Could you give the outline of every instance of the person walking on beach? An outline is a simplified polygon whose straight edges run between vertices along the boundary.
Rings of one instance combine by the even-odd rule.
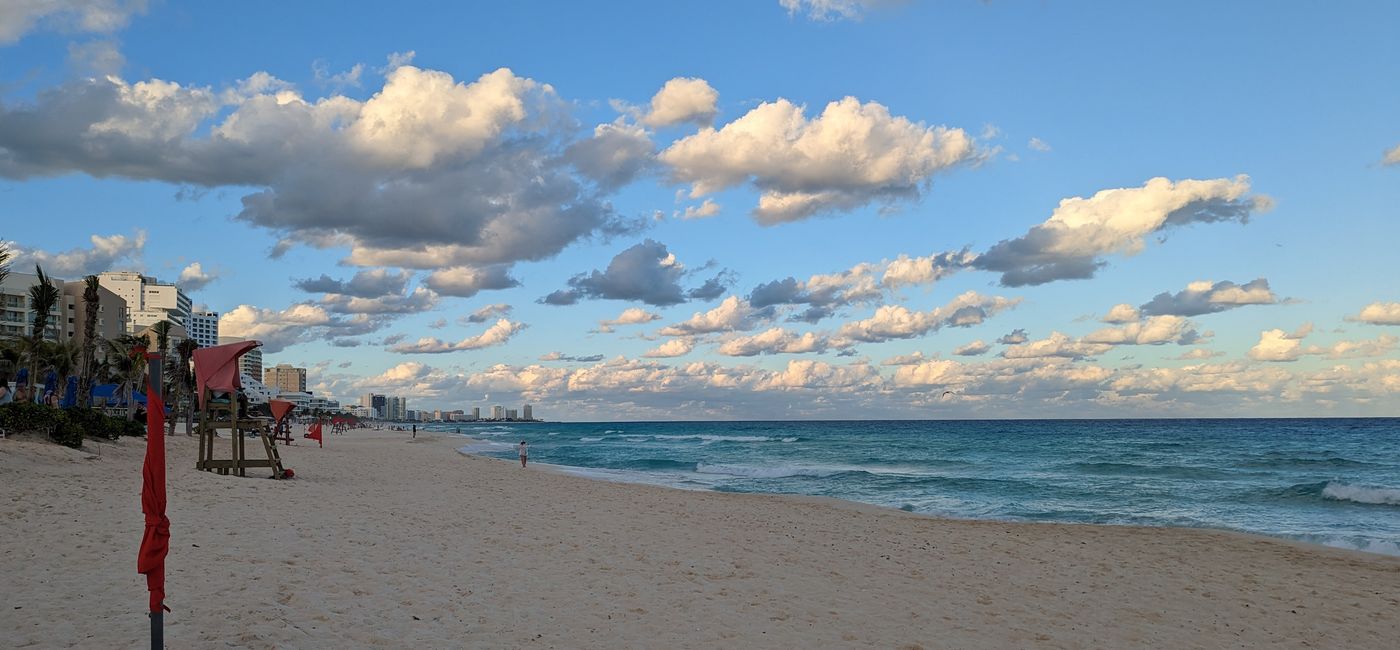
[[[525,441],[521,441],[518,446],[519,455],[521,467],[525,468],[527,463],[528,449],[528,443]]]

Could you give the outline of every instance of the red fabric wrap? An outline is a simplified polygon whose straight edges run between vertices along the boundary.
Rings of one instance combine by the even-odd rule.
[[[196,349],[193,356],[198,394],[202,408],[206,388],[214,391],[233,392],[241,387],[238,359],[249,350],[261,346],[260,341],[244,341],[236,343]]]
[[[167,501],[165,480],[166,460],[164,436],[165,408],[159,387],[151,386],[148,376],[147,385],[148,413],[147,418],[147,446],[142,472],[142,489],[141,500],[145,526],[137,561],[137,571],[146,576],[150,594],[149,605],[151,612],[170,611],[164,606],[165,590],[165,559],[169,550],[170,522],[166,514]],[[150,363],[160,363],[161,354],[149,354],[145,356]]]

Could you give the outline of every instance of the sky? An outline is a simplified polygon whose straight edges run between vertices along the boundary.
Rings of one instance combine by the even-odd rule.
[[[349,402],[368,391],[406,396],[411,410],[533,403],[536,416],[556,420],[1339,416],[1400,416],[1400,217],[1400,5],[1393,3],[1123,3],[888,0],[745,0],[697,2],[328,3],[183,3],[166,0],[0,0],[0,236],[17,251],[16,270],[38,263],[57,278],[131,269],[181,284],[196,302],[221,313],[221,333],[263,341],[265,362],[307,366],[309,389]]]

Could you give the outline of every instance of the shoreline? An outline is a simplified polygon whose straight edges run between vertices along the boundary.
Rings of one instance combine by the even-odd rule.
[[[1226,528],[1171,526],[1154,526],[1135,524],[1045,521],[964,517],[927,513],[837,497],[791,493],[763,492],[725,492],[699,487],[692,489],[663,484],[610,479],[587,472],[594,469],[605,469],[531,462],[531,466],[556,474],[602,482],[651,487],[682,492],[695,492],[719,494],[756,495],[798,500],[821,504],[836,508],[920,517],[947,522],[988,522],[1015,525],[1038,525],[1129,528],[1147,530],[1194,530],[1240,536],[1246,539],[1271,541],[1295,545],[1304,550],[1326,549],[1368,557],[1400,559],[1400,554],[1395,554],[1312,542],[1251,531]],[[498,458],[477,452],[462,450],[475,444],[493,444],[493,442],[450,432],[433,432],[458,437],[470,444],[454,449],[460,455],[510,463],[509,459]],[[576,468],[584,471],[574,472],[563,468]]]
[[[1218,531],[942,519],[853,502],[781,495],[687,491],[582,478],[456,451],[463,436],[360,430],[327,437],[324,450],[298,443],[281,453],[298,478],[286,482],[195,472],[193,439],[168,437],[172,534],[167,570],[166,635],[171,647],[537,647],[542,648],[693,647],[1045,647],[1387,647],[1400,637],[1400,559]],[[11,496],[0,503],[0,568],[14,588],[0,621],[17,647],[142,647],[146,637],[145,584],[133,565],[142,527],[138,498],[143,439],[94,444],[86,452],[12,438],[0,442],[0,467]]]

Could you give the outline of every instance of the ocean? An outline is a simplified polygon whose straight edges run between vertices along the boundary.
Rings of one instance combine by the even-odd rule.
[[[856,501],[931,515],[960,518],[1225,529],[1400,556],[1400,418],[1282,419],[678,422],[485,424],[431,425],[431,429],[460,433],[481,442],[464,446],[463,452],[513,459],[518,441],[529,441],[532,463],[550,464],[563,471],[592,478],[700,490],[814,495]]]

